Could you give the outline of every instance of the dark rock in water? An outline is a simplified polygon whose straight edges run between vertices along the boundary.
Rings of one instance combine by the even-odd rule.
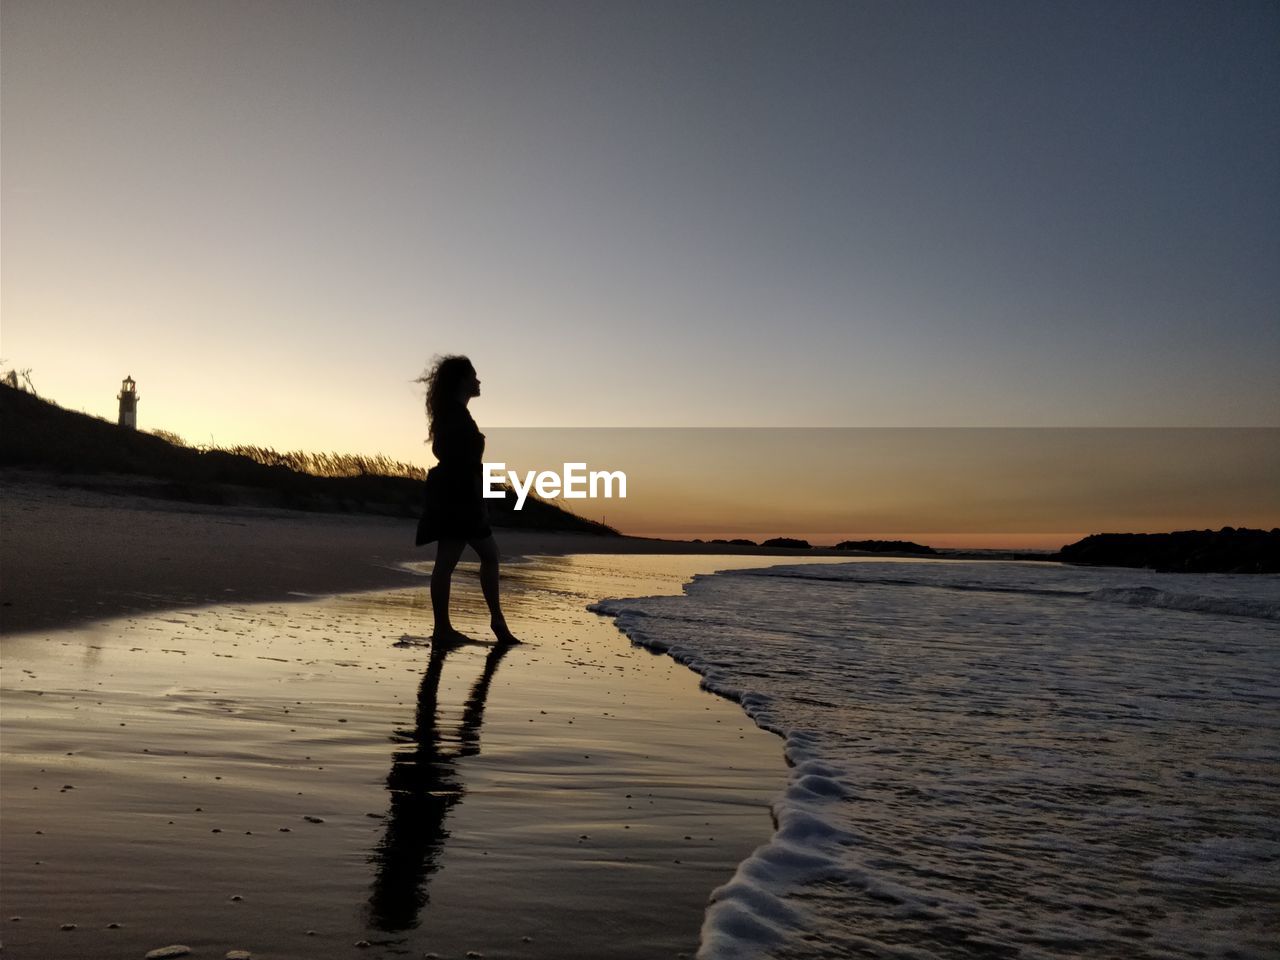
[[[778,547],[807,549],[812,548],[808,541],[801,539],[779,537],[766,540],[760,545],[767,547]]]
[[[758,545],[752,540],[744,538],[734,538],[727,541],[732,545],[753,546]]]
[[[927,555],[933,555],[937,552],[928,546],[908,541],[889,540],[863,540],[857,541],[848,540],[838,543],[834,548],[838,550],[852,550],[883,553],[903,553]]]
[[[1207,530],[1152,534],[1094,534],[1065,547],[1050,559],[1076,564],[1151,568],[1161,572],[1209,572],[1271,574],[1280,573],[1280,527],[1269,530],[1225,527],[1218,531]]]

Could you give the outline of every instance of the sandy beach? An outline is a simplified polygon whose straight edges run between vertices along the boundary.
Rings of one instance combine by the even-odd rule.
[[[405,586],[415,581],[404,565],[433,559],[435,546],[414,547],[415,520],[355,514],[314,513],[246,506],[206,506],[140,496],[118,495],[43,480],[43,475],[22,470],[0,471],[0,513],[4,522],[0,548],[0,634],[60,627],[116,616],[229,602],[251,602]],[[495,532],[505,562],[530,556],[587,553],[711,556],[848,557],[854,553],[824,549],[796,550],[567,533],[518,531],[499,528]]]
[[[658,957],[694,953],[708,895],[772,832],[769,805],[787,778],[780,740],[755,728],[737,705],[704,692],[688,669],[631,646],[609,620],[584,609],[602,596],[676,592],[693,573],[772,562],[762,557],[564,555],[586,538],[499,536],[536,558],[504,568],[507,616],[528,644],[505,651],[483,643],[486,618],[471,566],[455,579],[455,622],[478,642],[434,654],[428,644],[427,559],[405,544],[406,521],[173,509],[91,493],[9,486],[5,493],[3,702],[4,950],[9,957],[135,957],[175,943],[204,958],[244,949],[256,957]]]

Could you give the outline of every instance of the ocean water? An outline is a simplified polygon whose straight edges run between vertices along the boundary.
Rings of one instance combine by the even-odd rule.
[[[711,895],[700,958],[1064,958],[1243,958],[1280,956],[1280,578],[1182,575],[1024,563],[875,561],[734,570],[695,578],[680,596],[606,600],[594,606],[639,644],[668,653],[702,674],[707,688],[739,701],[756,723],[784,737],[790,785],[774,805],[776,834]]]

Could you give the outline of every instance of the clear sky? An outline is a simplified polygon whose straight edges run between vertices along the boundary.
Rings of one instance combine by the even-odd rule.
[[[427,463],[418,375],[433,353],[468,352],[485,391],[471,407],[482,426],[1278,425],[1280,414],[1280,6],[1273,2],[667,2],[272,2],[268,0],[5,0],[1,11],[3,316],[0,355],[62,405],[114,418],[116,390],[126,373],[138,380],[140,427],[172,429],[192,441],[376,453]]]

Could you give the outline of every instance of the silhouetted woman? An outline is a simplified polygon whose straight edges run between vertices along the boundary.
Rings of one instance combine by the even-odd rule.
[[[429,436],[438,464],[427,473],[426,501],[416,540],[419,545],[438,541],[430,588],[434,620],[433,641],[463,641],[468,638],[452,627],[449,614],[449,599],[452,574],[465,546],[469,543],[480,557],[480,581],[491,619],[491,628],[500,643],[519,643],[507,626],[499,600],[499,553],[490,527],[482,490],[482,462],[485,439],[466,407],[470,399],[480,395],[480,382],[471,361],[465,356],[440,357],[420,380],[426,384],[426,409],[429,422]]]

